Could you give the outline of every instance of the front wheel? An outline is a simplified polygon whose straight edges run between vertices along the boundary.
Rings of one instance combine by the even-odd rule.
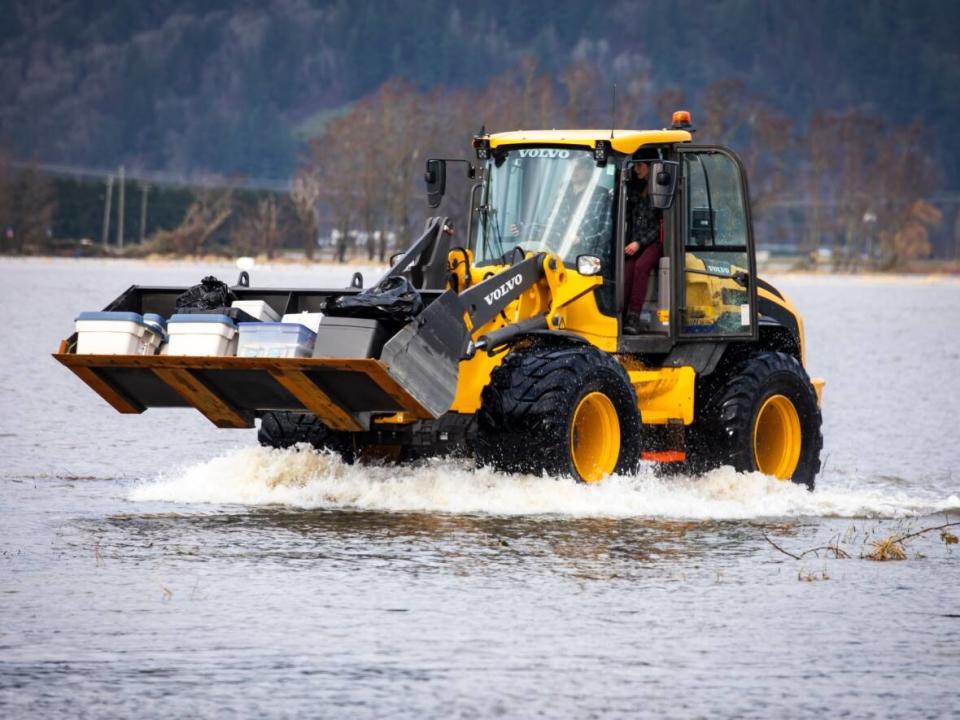
[[[821,415],[815,391],[804,368],[793,356],[777,352],[762,352],[751,356],[705,403],[695,435],[695,453],[707,468],[727,463],[740,471],[758,471],[767,475],[805,485],[812,490],[821,465],[820,456],[822,446]]]
[[[313,414],[282,411],[264,413],[258,432],[258,441],[261,446],[281,449],[288,448],[300,443],[307,443],[319,450],[331,450],[339,454],[345,462],[350,463],[354,461],[355,452],[348,434],[330,429]]]
[[[490,384],[483,390],[476,447],[478,464],[489,464],[502,471],[571,476],[582,482],[593,483],[612,473],[627,473],[635,470],[640,454],[640,421],[635,394],[624,369],[614,358],[596,348],[578,345],[567,347],[531,347],[512,352],[492,374]]]

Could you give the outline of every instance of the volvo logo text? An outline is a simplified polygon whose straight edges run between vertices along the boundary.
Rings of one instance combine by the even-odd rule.
[[[517,273],[516,275],[509,279],[492,292],[484,296],[484,299],[488,305],[492,305],[495,300],[498,300],[516,287],[519,286],[523,279],[522,273]]]
[[[547,148],[528,148],[519,150],[519,156],[522,158],[558,158],[565,159],[570,157],[570,151],[565,149]]]

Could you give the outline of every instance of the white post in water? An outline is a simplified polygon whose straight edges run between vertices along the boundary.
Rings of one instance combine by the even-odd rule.
[[[112,189],[114,176],[111,174],[107,176],[106,185],[106,192],[102,233],[102,245],[104,249],[108,247],[111,212]]]
[[[124,180],[125,172],[125,167],[122,164],[119,169],[118,208],[118,217],[117,240],[118,249],[122,250],[124,242],[124,216],[125,198],[124,200],[125,184]]]

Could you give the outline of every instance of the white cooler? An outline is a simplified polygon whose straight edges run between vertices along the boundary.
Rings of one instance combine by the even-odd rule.
[[[254,300],[248,300],[244,301],[238,300],[231,303],[231,307],[241,310],[259,321],[270,322],[280,322],[280,314],[264,301]]]
[[[289,313],[282,316],[281,322],[285,324],[300,324],[306,327],[316,334],[318,332],[323,317],[323,313],[317,312],[303,312],[299,313]]]
[[[146,323],[143,316],[134,312],[83,312],[76,318],[75,325],[78,336],[76,354],[135,355],[155,355],[163,339],[163,333],[154,322]]]
[[[237,326],[230,317],[220,314],[175,314],[169,320],[167,326],[169,339],[165,354],[173,356],[236,356],[238,333]]]

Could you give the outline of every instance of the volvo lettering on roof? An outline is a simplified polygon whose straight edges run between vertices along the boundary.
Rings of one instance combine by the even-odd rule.
[[[549,148],[524,148],[518,150],[519,156],[523,158],[545,158],[568,159],[570,156],[570,151],[565,149]]]

